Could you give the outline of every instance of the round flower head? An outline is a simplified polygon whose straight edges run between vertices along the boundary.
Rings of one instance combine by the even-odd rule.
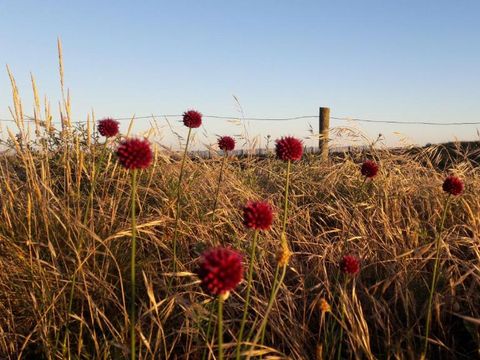
[[[271,207],[269,203],[265,202],[255,202],[249,201],[243,209],[243,223],[247,228],[251,228],[257,230],[267,230],[271,227],[273,220],[273,212]]]
[[[235,141],[232,137],[228,136],[223,136],[218,139],[218,145],[221,150],[226,151],[232,151],[235,147]]]
[[[368,178],[372,178],[376,176],[379,168],[376,162],[370,160],[366,160],[362,165],[361,170],[361,174],[366,177]]]
[[[201,126],[202,122],[202,114],[199,112],[194,110],[190,110],[183,113],[183,122],[186,127],[193,128],[197,128]]]
[[[116,136],[119,132],[119,122],[111,118],[107,118],[100,120],[98,123],[98,132],[103,136],[107,137],[112,137]]]
[[[449,176],[445,179],[442,187],[444,191],[452,195],[459,195],[463,192],[464,188],[464,185],[461,179],[455,176],[451,175],[452,176]]]
[[[143,140],[134,138],[130,138],[122,141],[117,149],[116,154],[119,161],[122,166],[127,169],[144,169],[148,167],[151,163],[153,158],[153,154],[148,140],[144,139]]]
[[[295,161],[300,160],[303,154],[303,143],[299,139],[289,136],[276,140],[276,156],[280,159],[284,161]]]
[[[243,273],[242,256],[237,252],[227,248],[218,247],[208,250],[203,253],[201,261],[196,273],[200,279],[202,288],[212,296],[223,295],[234,289],[241,281],[243,277]]]
[[[340,263],[340,267],[342,272],[349,274],[354,275],[359,272],[360,268],[360,263],[358,258],[354,256],[350,255],[345,255],[342,259]]]

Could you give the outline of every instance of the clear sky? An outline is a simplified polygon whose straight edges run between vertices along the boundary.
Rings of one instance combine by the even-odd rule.
[[[82,121],[93,107],[97,117],[181,113],[188,108],[195,108],[206,114],[239,115],[239,108],[234,99],[238,98],[246,117],[280,117],[317,114],[320,105],[331,107],[332,115],[385,120],[420,121],[480,121],[480,1],[417,1],[388,0],[368,1],[252,1],[52,1],[0,0],[0,63],[9,65],[15,75],[27,112],[31,113],[30,72],[34,73],[42,96],[46,95],[55,109],[60,98],[56,38],[60,37],[63,44],[66,85],[71,91],[74,118]],[[363,124],[359,127],[372,137],[383,132],[390,144],[399,138],[394,132],[400,132],[417,144],[457,139],[478,139],[477,126],[434,127],[414,125]],[[252,122],[247,125],[250,136],[271,134],[273,138],[285,134],[308,136],[309,123],[317,130],[316,120],[299,120],[290,122]],[[210,141],[215,134],[240,134],[243,128],[222,120],[205,119],[205,129],[199,131],[199,143],[209,141],[201,134],[208,133]],[[12,103],[10,85],[5,69],[0,74],[0,118],[9,117],[8,108]],[[135,129],[141,132],[147,125],[146,120],[139,120]],[[332,120],[332,126],[352,125],[346,122]],[[166,127],[165,143],[170,140]]]

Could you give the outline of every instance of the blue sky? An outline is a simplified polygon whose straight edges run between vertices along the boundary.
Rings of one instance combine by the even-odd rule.
[[[82,121],[93,108],[98,117],[180,113],[189,108],[195,108],[206,114],[239,115],[239,108],[232,96],[237,96],[246,117],[279,117],[316,114],[320,105],[331,107],[332,115],[385,120],[454,122],[461,121],[480,121],[480,65],[480,2],[476,1],[265,1],[70,1],[0,1],[0,63],[9,65],[15,75],[27,113],[31,113],[30,71],[35,75],[41,95],[50,98],[52,108],[56,108],[60,98],[56,38],[62,38],[66,85],[71,91],[74,118]],[[478,139],[477,126],[433,127],[414,125],[361,124],[360,128],[373,138],[382,132],[390,145],[400,138],[399,132],[415,143],[435,142],[458,139]],[[250,136],[294,134],[301,137],[308,136],[309,122],[316,130],[317,120],[301,120],[289,122],[251,122],[246,125]],[[215,134],[241,134],[243,127],[221,120],[207,119],[197,139],[199,144],[212,141]],[[9,117],[8,108],[12,103],[10,86],[6,70],[0,72],[0,117]],[[143,131],[149,123],[139,120],[134,130]],[[352,126],[347,122],[332,120],[332,126]],[[165,127],[164,143],[171,143],[170,131]]]

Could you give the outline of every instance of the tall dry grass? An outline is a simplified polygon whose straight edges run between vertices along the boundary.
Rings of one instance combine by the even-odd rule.
[[[480,281],[480,183],[477,150],[433,147],[404,151],[370,150],[368,155],[380,162],[381,173],[358,192],[362,180],[358,168],[366,153],[351,153],[324,164],[312,154],[292,166],[287,238],[293,254],[268,321],[264,344],[242,355],[275,359],[337,359],[339,326],[344,326],[342,358],[416,359],[420,356],[435,247],[434,243],[444,201],[441,185],[447,172],[454,172],[465,180],[466,192],[451,202],[443,231],[439,279],[433,304],[430,359],[470,359],[479,357]],[[131,236],[130,209],[130,176],[118,166],[111,152],[105,157],[99,155],[103,148],[95,137],[93,120],[79,130],[70,122],[68,94],[62,104],[62,127],[54,130],[48,107],[42,110],[37,98],[36,117],[29,132],[13,77],[14,105],[12,112],[20,130],[19,137],[10,132],[7,151],[0,156],[0,359],[115,359],[129,356],[129,276]],[[182,192],[182,215],[178,225],[177,273],[172,273],[177,183],[180,167],[177,155],[156,148],[154,165],[139,174],[137,205],[137,348],[139,359],[199,359],[205,352],[214,359],[215,343],[205,338],[212,300],[200,290],[193,272],[201,250],[218,243],[237,248],[247,255],[252,237],[242,226],[241,206],[251,199],[269,199],[280,215],[283,197],[285,165],[271,158],[231,158],[226,162],[215,217],[211,213],[222,158],[186,160]],[[255,335],[263,317],[271,290],[281,232],[279,216],[272,231],[260,234],[244,340]],[[226,359],[234,355],[246,291],[244,283],[230,297],[224,313]],[[356,209],[347,241],[351,252],[361,257],[362,272],[345,288],[334,282],[352,210]],[[321,312],[321,299],[329,301],[333,313]],[[72,311],[68,313],[70,290],[75,278]],[[173,275],[176,280],[172,289],[167,291]],[[92,179],[96,179],[92,194]]]

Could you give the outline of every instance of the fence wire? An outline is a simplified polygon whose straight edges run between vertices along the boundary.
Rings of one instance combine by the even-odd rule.
[[[466,122],[441,122],[419,121],[408,121],[386,120],[379,120],[350,117],[336,117],[332,116],[329,118],[333,120],[371,123],[395,124],[404,125],[418,125],[441,126],[452,126],[475,125],[480,125],[480,121]],[[204,118],[208,118],[224,120],[239,121],[289,121],[307,119],[318,119],[318,115],[305,115],[289,117],[244,117],[232,116],[210,115],[203,115]],[[182,117],[182,114],[157,114],[157,115],[126,117],[111,117],[114,119],[120,121],[132,121],[144,119],[167,118],[175,118]],[[14,119],[0,119],[0,122],[16,122]],[[36,120],[32,117],[28,117],[23,121],[33,122]],[[74,121],[72,122],[78,124],[83,123],[87,123],[86,119],[85,121]],[[51,123],[61,123],[61,121],[51,121]],[[37,119],[37,121],[44,122],[45,120],[41,119]]]

